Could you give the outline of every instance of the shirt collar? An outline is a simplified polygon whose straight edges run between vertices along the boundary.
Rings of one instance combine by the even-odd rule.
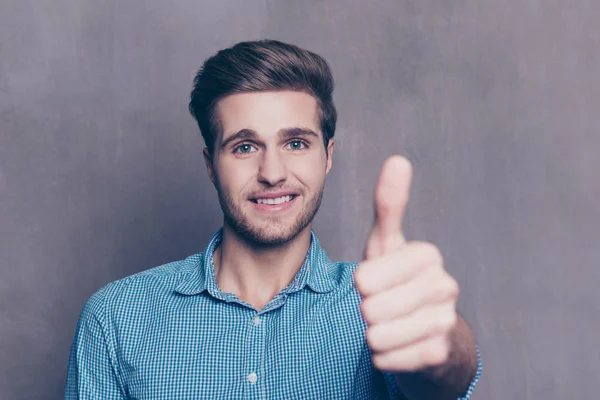
[[[315,232],[311,229],[311,243],[304,262],[294,279],[284,290],[288,293],[292,293],[301,290],[307,285],[312,290],[319,293],[325,293],[334,290],[339,272],[337,265],[330,260],[325,251],[321,248]],[[184,276],[175,289],[176,292],[186,295],[195,295],[207,290],[211,295],[219,297],[220,291],[216,283],[214,272],[214,264],[213,253],[221,241],[222,235],[222,227],[211,238],[201,256],[197,258],[193,269]]]

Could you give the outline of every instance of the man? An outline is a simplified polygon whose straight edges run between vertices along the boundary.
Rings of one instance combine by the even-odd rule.
[[[99,399],[445,399],[468,398],[482,370],[471,329],[455,310],[459,287],[443,268],[443,259],[436,247],[428,242],[407,242],[401,232],[402,217],[408,198],[412,170],[406,158],[392,156],[383,166],[375,192],[375,220],[366,245],[363,263],[330,262],[311,227],[321,202],[325,179],[332,166],[336,112],[332,99],[333,80],[326,62],[318,55],[288,44],[269,40],[240,43],[207,59],[195,78],[190,105],[206,144],[204,155],[208,174],[216,189],[224,216],[223,225],[201,253],[112,282],[92,295],[81,312],[70,357],[65,399]]]

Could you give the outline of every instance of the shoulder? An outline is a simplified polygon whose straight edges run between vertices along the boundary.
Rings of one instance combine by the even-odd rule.
[[[327,273],[328,277],[334,282],[334,284],[338,289],[347,294],[351,294],[356,291],[354,280],[354,272],[358,265],[358,262],[344,261],[340,261],[336,262],[331,262],[328,264]]]
[[[175,261],[148,269],[111,282],[100,288],[89,297],[84,306],[82,314],[92,314],[97,318],[103,319],[106,314],[119,313],[130,314],[141,311],[149,306],[171,295],[180,281],[197,267],[202,258],[202,253],[198,253],[181,260]]]
[[[358,262],[344,261],[333,262],[332,264],[335,269],[337,274],[341,280],[349,281],[353,281],[353,274],[359,263]]]

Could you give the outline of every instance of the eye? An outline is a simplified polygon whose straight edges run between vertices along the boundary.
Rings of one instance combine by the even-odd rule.
[[[234,149],[233,153],[242,154],[247,154],[253,152],[250,150],[254,148],[255,147],[248,143],[244,143],[234,148]]]
[[[294,140],[288,143],[288,145],[293,150],[301,150],[307,147],[308,147],[308,145],[305,141],[301,140]]]

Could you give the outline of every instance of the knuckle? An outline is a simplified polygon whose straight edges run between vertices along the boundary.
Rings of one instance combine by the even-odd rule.
[[[449,358],[450,348],[448,343],[446,340],[442,340],[440,346],[438,353],[440,357],[437,361],[440,363],[445,363]]]
[[[379,338],[378,334],[377,329],[373,327],[369,327],[366,331],[365,335],[368,346],[374,351],[378,351],[379,349]]]
[[[376,354],[372,356],[372,362],[374,366],[378,369],[383,370],[387,368],[387,365],[386,360],[384,356],[379,354]]]
[[[377,253],[375,243],[377,243],[377,242],[373,240],[368,240],[367,244],[365,247],[364,253],[365,259],[370,259],[376,256]],[[370,234],[373,235],[375,234]]]
[[[367,298],[362,301],[360,305],[361,312],[364,320],[366,321],[364,322],[370,323],[374,322],[374,320],[375,314],[374,316],[375,309],[373,305],[373,303],[371,299]]]
[[[362,294],[365,290],[365,274],[364,267],[361,265],[355,270],[354,275],[354,279],[355,285],[357,289]]]
[[[455,325],[457,321],[457,318],[455,313],[445,313],[438,319],[439,323],[438,327],[440,332],[444,333],[450,331]]]
[[[442,256],[441,250],[436,246],[430,243],[429,244],[428,251],[433,262],[437,264],[442,264],[443,257]]]
[[[444,334],[451,330],[457,321],[457,315],[453,305],[447,304],[442,305],[430,310],[430,315],[432,323],[434,329],[437,334]]]
[[[443,278],[438,281],[437,291],[446,298],[453,298],[458,296],[459,290],[458,284],[456,280],[445,272]]]
[[[422,241],[416,241],[412,243],[418,251],[426,255],[427,258],[431,264],[441,264],[443,258],[440,250],[437,246],[430,242]]]
[[[432,365],[438,365],[442,364],[448,360],[449,354],[449,347],[445,340],[436,340],[432,342],[431,341],[430,345],[424,348],[422,356],[426,361],[428,363]]]
[[[460,288],[457,281],[453,278],[449,276],[448,282],[449,287],[448,290],[452,298],[457,298],[460,292]]]
[[[431,363],[438,365],[444,364],[448,359],[448,357],[447,352],[441,351],[443,350],[437,350],[439,351],[435,352],[433,358],[431,359]]]

